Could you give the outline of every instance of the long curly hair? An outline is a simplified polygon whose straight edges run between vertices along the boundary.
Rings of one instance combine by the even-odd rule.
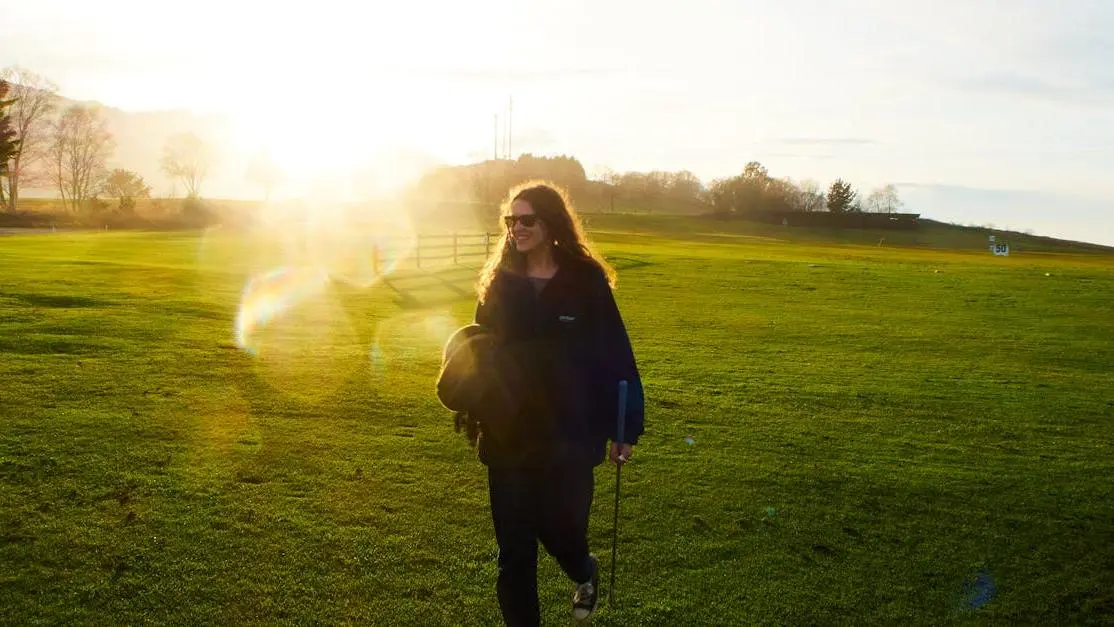
[[[590,246],[579,217],[561,188],[551,183],[543,181],[531,181],[511,189],[506,200],[501,207],[501,216],[511,215],[511,205],[518,200],[526,201],[546,226],[557,249],[575,259],[595,266],[603,272],[612,288],[616,285],[617,275],[614,269]],[[507,225],[500,220],[501,237],[499,247],[493,251],[481,271],[477,286],[477,292],[481,303],[485,301],[488,291],[497,274],[502,271],[525,273],[525,256],[517,250]]]

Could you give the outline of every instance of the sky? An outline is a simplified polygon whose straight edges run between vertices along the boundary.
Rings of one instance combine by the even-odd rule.
[[[513,152],[575,155],[589,170],[691,170],[706,181],[740,172],[747,161],[760,160],[774,176],[830,182],[839,176],[865,191],[896,183],[909,211],[962,224],[985,224],[1114,245],[1114,3],[1107,0],[1002,0],[911,2],[879,0],[692,0],[659,4],[624,0],[356,2],[329,0],[293,4],[230,0],[193,0],[187,8],[142,0],[0,0],[0,66],[19,64],[51,78],[64,95],[133,111],[179,109],[228,115],[236,121],[230,141],[247,150],[263,142],[303,162],[307,153],[326,155],[318,166],[325,169],[379,150],[403,150],[458,164],[492,155],[493,119],[513,96]],[[281,136],[293,127],[306,131],[302,143]]]

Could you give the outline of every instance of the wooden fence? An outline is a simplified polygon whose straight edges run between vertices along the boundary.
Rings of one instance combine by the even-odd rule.
[[[458,266],[465,262],[476,262],[479,266],[487,259],[493,247],[499,240],[498,234],[486,233],[460,233],[433,235],[420,235],[416,236],[412,247],[399,248],[395,247],[375,245],[372,251],[372,266],[374,274],[378,276],[382,273],[384,256],[397,259],[407,256],[413,259],[415,269],[421,269],[424,262],[428,267],[431,263],[450,261],[452,266]]]

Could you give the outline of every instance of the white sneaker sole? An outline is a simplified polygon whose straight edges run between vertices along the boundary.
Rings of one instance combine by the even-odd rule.
[[[595,600],[593,605],[589,611],[582,608],[574,608],[573,613],[574,619],[582,621],[590,617],[598,608],[600,600],[600,592],[598,584],[598,574],[599,568],[598,561],[594,556],[590,556],[592,559],[594,567],[596,570],[597,583],[595,591]]]
[[[578,620],[584,620],[588,618],[597,610],[600,600],[598,591],[597,590],[595,603],[589,611],[582,608],[574,608],[573,613],[573,617]]]

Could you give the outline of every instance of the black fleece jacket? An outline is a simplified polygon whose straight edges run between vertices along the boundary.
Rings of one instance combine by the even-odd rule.
[[[509,467],[539,465],[568,450],[596,464],[604,461],[606,440],[617,441],[618,382],[625,379],[628,383],[623,442],[635,444],[644,430],[644,393],[629,338],[605,275],[596,265],[576,259],[556,248],[557,273],[538,294],[528,277],[505,271],[496,275],[484,301],[477,308],[475,322],[493,331],[500,346],[520,370],[522,388],[516,416],[501,416],[498,423],[515,425],[509,437],[490,438],[481,431],[478,447],[481,460],[489,466]]]

